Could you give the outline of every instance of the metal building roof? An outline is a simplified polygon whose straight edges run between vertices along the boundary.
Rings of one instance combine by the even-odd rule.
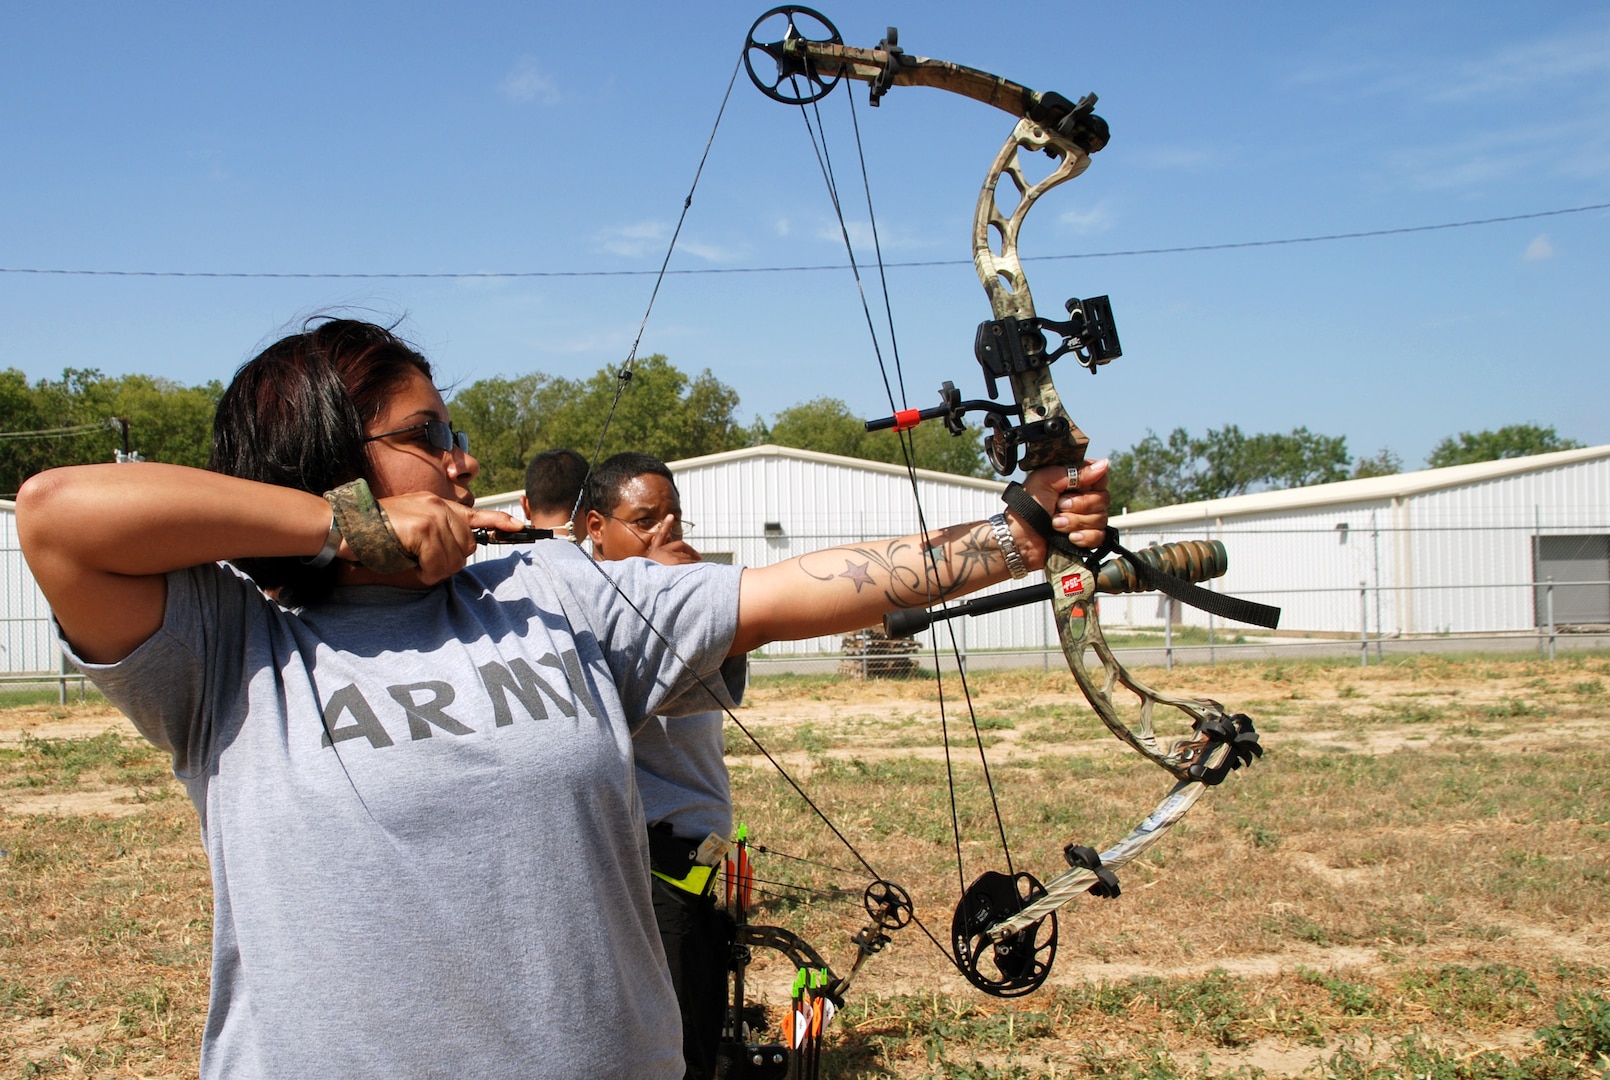
[[[1507,459],[1249,494],[1162,507],[1113,517],[1115,527],[1135,529],[1185,522],[1302,510],[1345,503],[1382,502],[1532,472],[1539,472],[1588,461],[1610,458],[1609,445]]]

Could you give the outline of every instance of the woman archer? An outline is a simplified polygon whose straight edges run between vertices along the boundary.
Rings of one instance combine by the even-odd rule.
[[[676,1078],[682,1075],[677,1009],[654,927],[642,809],[633,779],[630,732],[639,722],[727,705],[729,662],[770,641],[838,633],[874,622],[886,611],[973,591],[1006,578],[1008,555],[1041,567],[1046,543],[1010,513],[1004,531],[982,521],[908,538],[836,547],[756,570],[631,560],[610,566],[611,582],[573,545],[541,544],[467,568],[477,529],[517,529],[511,516],[473,507],[477,465],[418,352],[382,326],[331,319],[277,342],[241,368],[219,404],[209,471],[154,464],[58,468],[29,479],[16,500],[19,538],[70,656],[171,760],[198,811],[215,890],[212,983],[200,1065],[203,1077],[331,1076]],[[1107,520],[1104,464],[1072,476],[1062,467],[1036,471],[1024,485],[1075,543],[1097,543]]]

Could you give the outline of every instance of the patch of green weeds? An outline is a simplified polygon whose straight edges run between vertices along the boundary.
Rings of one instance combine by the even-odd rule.
[[[1595,1062],[1610,1071],[1610,1002],[1595,991],[1574,994],[1556,1003],[1556,1024],[1539,1029],[1537,1035],[1545,1050],[1554,1054],[1586,1062]]]
[[[1411,971],[1402,978],[1401,985],[1410,995],[1418,997],[1441,1018],[1452,1024],[1464,1024],[1472,1020],[1495,1021],[1525,1010],[1539,998],[1535,983],[1526,971],[1503,964],[1489,964],[1473,968],[1460,965],[1444,965],[1436,969]]]
[[[1299,967],[1298,976],[1305,983],[1322,987],[1330,996],[1332,1002],[1344,1015],[1353,1016],[1374,1015],[1379,1007],[1379,1000],[1374,988],[1366,984],[1352,982],[1305,967]]]
[[[1336,936],[1327,931],[1324,927],[1303,915],[1293,912],[1284,912],[1276,918],[1264,919],[1262,923],[1263,928],[1273,934],[1322,946],[1328,946],[1338,943]]]
[[[1505,697],[1495,704],[1484,707],[1481,711],[1484,716],[1491,719],[1514,719],[1539,717],[1547,714],[1547,710],[1531,702]]]

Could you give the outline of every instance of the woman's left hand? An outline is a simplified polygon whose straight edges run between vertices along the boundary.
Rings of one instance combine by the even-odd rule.
[[[1052,515],[1053,529],[1066,535],[1073,544],[1082,548],[1096,548],[1104,541],[1111,498],[1107,486],[1110,469],[1108,459],[1084,463],[1074,474],[1067,466],[1045,466],[1027,475],[1022,487]],[[1008,513],[1014,538],[1028,566],[1034,570],[1044,566],[1047,549],[1044,539],[1017,518],[1016,514]]]

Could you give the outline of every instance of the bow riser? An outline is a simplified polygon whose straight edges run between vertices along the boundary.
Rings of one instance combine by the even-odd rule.
[[[1033,298],[1019,255],[1018,236],[1028,213],[1045,192],[1082,174],[1090,164],[1089,155],[1027,118],[1020,120],[990,166],[976,207],[973,228],[974,265],[997,319],[1033,319],[1036,314]],[[1048,362],[1009,374],[1015,401],[1022,407],[1024,424],[1061,418],[1069,424],[1066,438],[1029,443],[1023,467],[1027,471],[1042,465],[1061,464],[1076,467],[1083,463],[1088,440],[1068,415],[1056,391]],[[1056,169],[1036,183],[1028,182],[1020,159],[1024,152],[1041,152],[1054,147],[1060,156]],[[1001,211],[997,190],[1003,177],[1010,179],[1018,194],[1017,203],[1009,217]],[[1043,354],[1043,338],[1035,334],[1023,338]]]

